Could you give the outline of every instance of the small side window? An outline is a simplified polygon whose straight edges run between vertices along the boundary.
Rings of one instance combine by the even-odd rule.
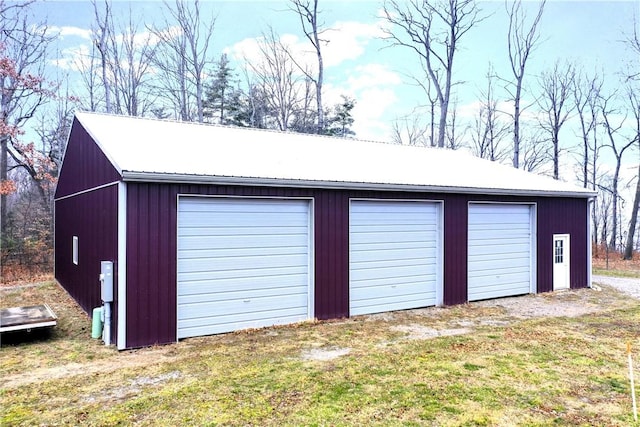
[[[72,245],[72,260],[74,265],[78,265],[78,238],[77,236],[73,236]]]

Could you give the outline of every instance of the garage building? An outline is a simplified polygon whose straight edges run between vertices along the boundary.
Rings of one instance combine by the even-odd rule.
[[[452,305],[476,300],[590,286],[589,206],[595,193],[575,186],[477,158],[463,152],[280,132],[77,112],[71,130],[55,197],[55,277],[87,312],[101,305],[99,278],[102,261],[113,261],[113,318],[111,334],[119,350],[172,342],[184,338],[314,319],[326,319],[438,305]]]

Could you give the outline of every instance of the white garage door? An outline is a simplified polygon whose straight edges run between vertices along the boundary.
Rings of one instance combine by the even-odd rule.
[[[350,315],[356,315],[422,307],[436,305],[440,297],[439,286],[440,240],[438,203],[403,201],[375,201],[353,200],[350,206],[349,243],[350,271]]]
[[[525,294],[532,292],[531,288],[532,278],[532,223],[531,206],[514,204],[470,204],[468,215],[468,300],[470,301]]]
[[[291,323],[311,318],[309,266],[310,262],[309,201],[291,200],[229,198],[208,198],[180,197],[178,210],[178,338],[227,332],[241,329]]]

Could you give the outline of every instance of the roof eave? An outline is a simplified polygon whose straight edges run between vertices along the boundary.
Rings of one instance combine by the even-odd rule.
[[[490,188],[483,188],[405,184],[357,182],[330,181],[272,178],[193,175],[189,174],[174,174],[142,172],[122,171],[123,181],[132,182],[145,182],[193,184],[240,185],[305,188],[367,190],[422,192],[443,193],[458,193],[492,195],[536,196],[553,197],[590,198],[596,197],[597,193],[589,191],[580,192],[570,191],[560,191]]]

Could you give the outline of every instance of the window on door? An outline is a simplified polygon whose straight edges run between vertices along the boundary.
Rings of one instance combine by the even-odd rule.
[[[555,253],[554,257],[555,261],[556,264],[560,264],[564,262],[563,260],[564,256],[564,249],[563,245],[564,241],[562,240],[555,240]]]

